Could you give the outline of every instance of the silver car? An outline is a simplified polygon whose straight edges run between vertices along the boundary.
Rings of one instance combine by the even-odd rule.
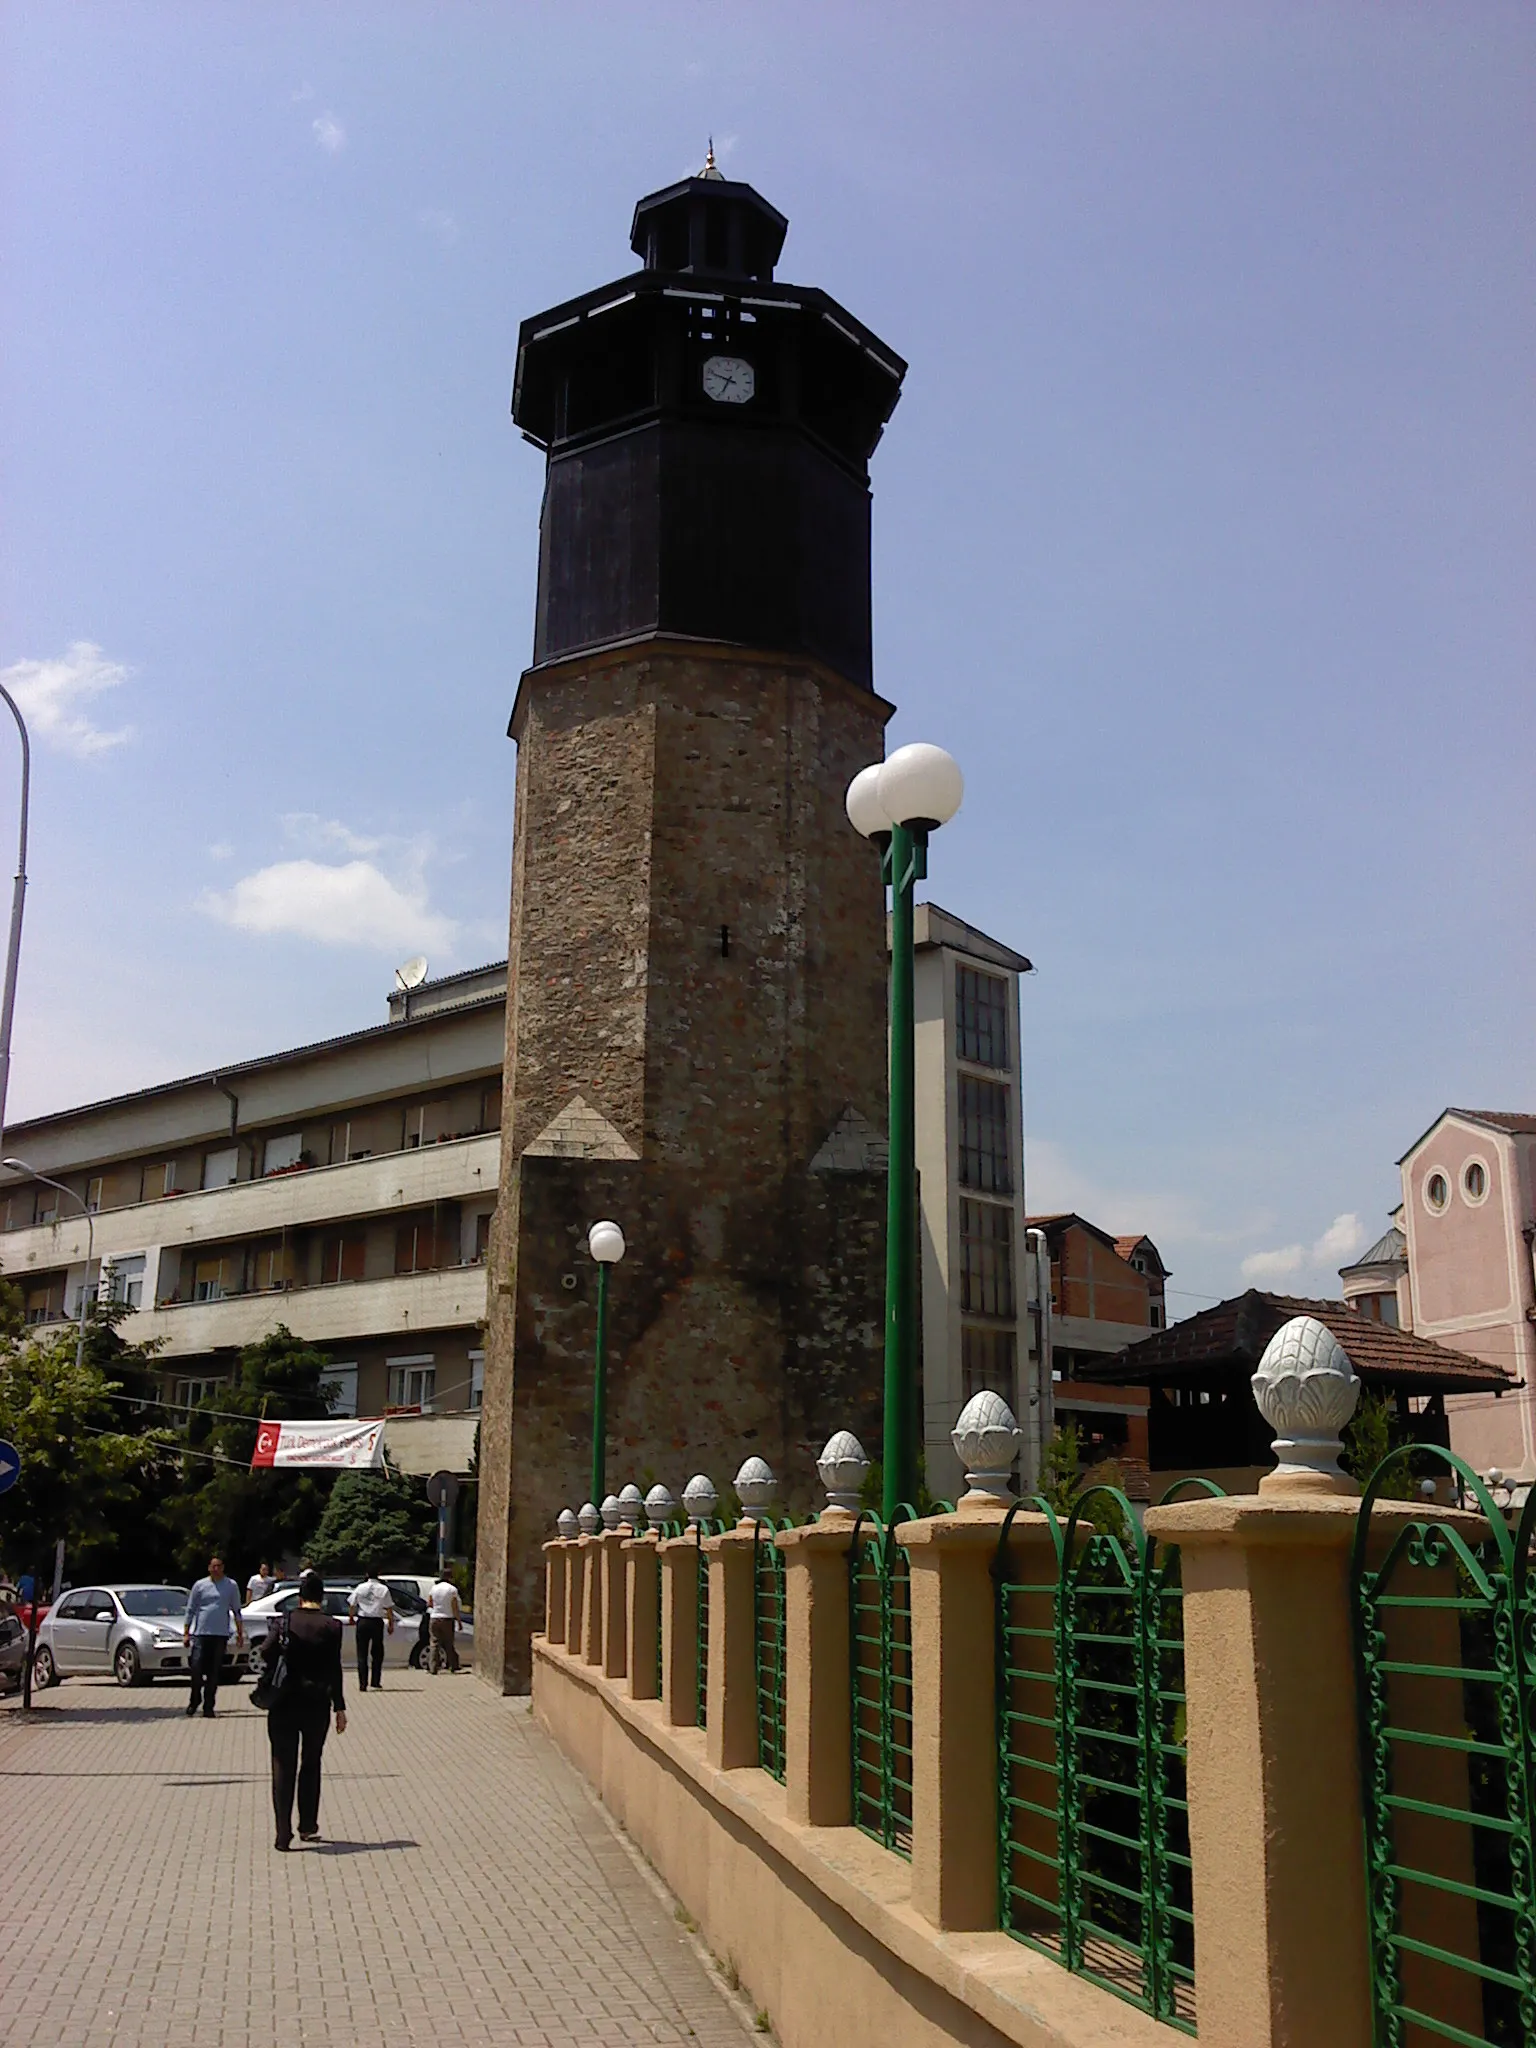
[[[33,1685],[47,1688],[67,1676],[113,1676],[123,1687],[147,1683],[157,1676],[187,1678],[189,1658],[182,1638],[188,1590],[177,1586],[120,1584],[71,1590],[50,1610],[39,1627]],[[231,1636],[222,1676],[227,1682],[248,1669],[249,1652],[238,1651]]]

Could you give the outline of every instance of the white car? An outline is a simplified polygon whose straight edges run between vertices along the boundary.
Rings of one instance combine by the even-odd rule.
[[[278,1618],[295,1610],[300,1602],[297,1579],[280,1582],[274,1592],[243,1608],[241,1618],[252,1657],[257,1657],[263,1642]],[[355,1578],[325,1579],[325,1610],[345,1624],[352,1622],[348,1605],[349,1595],[359,1581]]]
[[[65,1677],[113,1675],[122,1686],[144,1684],[158,1676],[186,1678],[189,1661],[183,1638],[187,1590],[176,1586],[118,1584],[71,1590],[47,1613],[39,1628],[33,1683],[43,1689]],[[221,1676],[225,1682],[240,1678],[250,1666],[250,1650],[237,1650],[231,1635]]]

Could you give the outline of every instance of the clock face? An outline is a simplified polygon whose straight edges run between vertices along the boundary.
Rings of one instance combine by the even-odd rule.
[[[755,373],[752,365],[742,358],[714,354],[703,364],[702,381],[705,394],[715,402],[741,404],[750,402],[755,392]]]

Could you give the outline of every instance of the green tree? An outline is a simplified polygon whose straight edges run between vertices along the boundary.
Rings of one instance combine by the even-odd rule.
[[[405,1477],[392,1466],[381,1472],[341,1472],[336,1476],[321,1521],[308,1546],[308,1555],[323,1572],[361,1570],[371,1566],[415,1571],[430,1569],[435,1561],[436,1513],[427,1500],[423,1480]]]
[[[1408,1440],[1399,1426],[1393,1402],[1388,1397],[1362,1390],[1355,1414],[1343,1432],[1343,1466],[1364,1488],[1376,1468],[1390,1453]],[[1377,1497],[1403,1499],[1413,1498],[1415,1490],[1410,1456],[1396,1461]]]
[[[330,1367],[330,1359],[280,1325],[265,1338],[241,1351],[237,1378],[190,1414],[181,1488],[161,1506],[161,1519],[173,1538],[180,1571],[200,1571],[209,1555],[222,1555],[232,1573],[242,1576],[264,1558],[274,1563],[306,1552],[328,1501],[333,1474],[250,1468],[261,1418],[312,1419],[328,1416],[333,1396],[320,1380]]]
[[[1080,1488],[1081,1472],[1081,1437],[1076,1423],[1057,1424],[1042,1454],[1038,1491],[1064,1522]]]
[[[125,1311],[106,1313],[90,1327],[84,1359],[76,1366],[77,1334],[72,1327],[33,1337],[13,1332],[0,1339],[0,1435],[15,1443],[22,1459],[22,1478],[6,1498],[0,1520],[6,1568],[13,1573],[50,1565],[56,1540],[64,1538],[70,1579],[158,1570],[158,1559],[144,1557],[149,1505],[163,1493],[174,1472],[174,1436],[139,1424],[123,1380],[104,1370],[103,1359],[121,1360],[135,1375],[148,1360],[145,1351],[125,1345],[115,1330]]]

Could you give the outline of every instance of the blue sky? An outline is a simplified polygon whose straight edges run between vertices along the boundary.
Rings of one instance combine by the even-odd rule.
[[[1254,1277],[1317,1292],[1396,1200],[1394,1159],[1444,1105],[1533,1108],[1533,574],[1536,13],[1526,4],[1088,4],[873,6],[97,6],[11,3],[0,17],[0,439],[4,508],[0,667],[28,699],[36,742],[32,873],[10,1101],[15,1118],[381,1019],[393,964],[421,949],[438,972],[504,951],[515,755],[502,733],[530,641],[540,462],[507,417],[518,319],[626,269],[632,201],[717,151],[791,219],[780,276],[824,285],[911,360],[905,395],[875,461],[877,686],[900,707],[891,738],[940,740],[967,770],[967,804],[933,847],[931,894],[1036,961],[1025,995],[1029,1200],[1157,1236],[1183,1312]],[[12,771],[0,765],[0,845],[12,831]]]

